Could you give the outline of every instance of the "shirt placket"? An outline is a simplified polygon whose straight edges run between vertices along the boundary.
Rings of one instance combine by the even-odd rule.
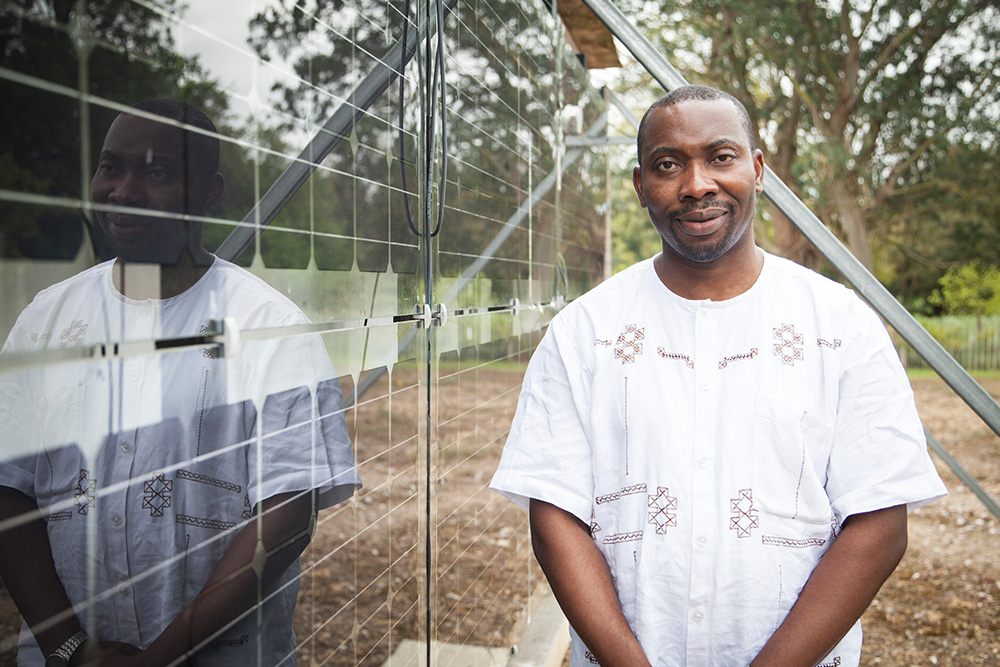
[[[695,369],[694,434],[692,455],[691,540],[691,574],[689,600],[687,612],[687,664],[703,664],[709,655],[712,620],[710,616],[713,575],[715,568],[718,530],[715,524],[718,520],[715,463],[716,440],[718,431],[720,379],[714,356],[717,352],[719,335],[717,314],[713,308],[699,307],[695,313]]]

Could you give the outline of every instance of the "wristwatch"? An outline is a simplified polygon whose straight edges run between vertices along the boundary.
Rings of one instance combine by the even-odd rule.
[[[45,660],[44,667],[68,667],[70,660],[75,652],[84,642],[88,640],[88,636],[82,631],[78,631],[68,639]]]

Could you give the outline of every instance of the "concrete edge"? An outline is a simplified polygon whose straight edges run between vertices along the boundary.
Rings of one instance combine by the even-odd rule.
[[[530,616],[508,662],[506,667],[561,667],[570,643],[569,624],[558,603],[547,586],[538,588],[532,597],[537,597],[534,604],[529,604]]]

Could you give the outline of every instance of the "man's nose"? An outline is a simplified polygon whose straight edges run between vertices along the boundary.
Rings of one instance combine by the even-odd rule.
[[[108,196],[109,202],[124,205],[131,205],[142,206],[143,190],[142,176],[131,170],[124,170],[114,184]]]
[[[716,194],[718,191],[718,187],[707,166],[695,163],[688,166],[683,175],[679,194],[681,199],[701,199],[708,195]]]

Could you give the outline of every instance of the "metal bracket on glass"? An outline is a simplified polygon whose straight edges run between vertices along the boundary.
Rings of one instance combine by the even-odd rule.
[[[209,330],[204,333],[214,335],[217,342],[217,347],[220,357],[225,358],[234,358],[239,352],[241,340],[240,332],[234,318],[229,317],[209,321]]]
[[[415,314],[414,318],[417,322],[419,328],[427,328],[431,326],[433,318],[432,312],[429,304],[423,303],[425,304],[418,304],[415,308]]]
[[[433,318],[437,325],[442,327],[445,325],[448,318],[448,311],[446,305],[443,303],[438,303],[433,314]]]
[[[511,311],[512,316],[517,316],[521,310],[520,302],[518,298],[513,298],[511,301],[509,306]]]

